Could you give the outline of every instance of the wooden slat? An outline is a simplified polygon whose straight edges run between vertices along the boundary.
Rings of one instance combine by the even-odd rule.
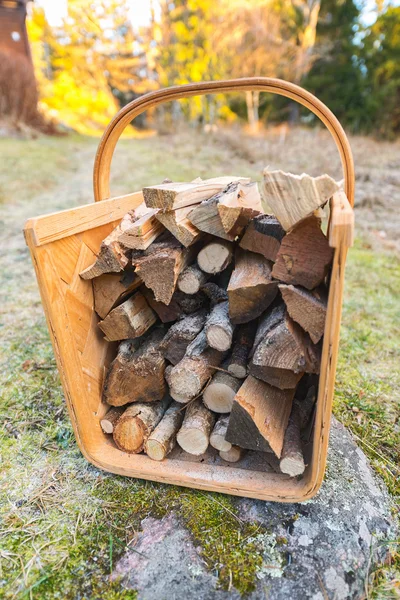
[[[122,196],[83,206],[54,213],[37,218],[29,219],[26,224],[24,230],[32,230],[33,234],[33,242],[35,246],[40,246],[65,237],[88,230],[94,229],[111,221],[116,221],[121,218],[130,210],[138,206],[143,200],[142,192],[135,192],[135,193]]]
[[[338,248],[341,242],[348,248],[354,245],[354,212],[345,193],[342,191],[338,191],[333,196],[331,200],[331,207],[329,231],[329,245],[334,248]]]

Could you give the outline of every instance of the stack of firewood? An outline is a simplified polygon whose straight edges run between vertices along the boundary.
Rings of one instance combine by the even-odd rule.
[[[315,401],[326,312],[328,276],[333,254],[321,226],[321,210],[339,186],[327,175],[315,178],[265,170],[263,186],[264,200],[275,216],[264,214],[257,184],[244,177],[225,177],[181,183],[166,182],[143,190],[143,204],[125,215],[120,223],[102,243],[95,263],[81,273],[81,278],[93,280],[94,309],[100,318],[99,327],[109,342],[119,341],[118,351],[105,376],[102,400],[112,408],[101,421],[103,432],[112,435],[117,448],[129,453],[146,452],[151,459],[163,460],[177,444],[192,455],[203,455],[210,445],[218,450],[222,459],[236,463],[246,450],[265,452],[266,461],[282,472],[294,476],[305,471],[301,435],[309,427]]]

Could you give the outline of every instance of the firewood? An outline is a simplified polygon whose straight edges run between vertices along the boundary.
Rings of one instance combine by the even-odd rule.
[[[180,405],[185,404],[187,404],[191,399],[190,397],[185,394],[179,394],[173,390],[171,390],[171,384],[170,375],[173,368],[172,364],[166,366],[166,368],[164,374],[165,380],[167,383],[169,388],[169,392],[172,399],[179,403]]]
[[[264,367],[272,367],[276,369],[284,369],[298,374],[306,372],[319,373],[319,349],[313,345],[309,337],[289,316],[285,311],[283,315],[277,311],[271,316],[271,326],[267,315],[258,327],[264,332],[262,339],[255,348],[250,365],[250,373],[266,381],[269,373],[268,369],[264,371]],[[256,340],[260,337],[257,331]]]
[[[189,404],[185,412],[185,416],[181,427],[177,435],[177,439],[178,443],[182,449],[190,454],[196,455],[200,455],[206,452],[209,444],[210,434],[215,421],[215,417],[211,411],[202,403],[201,399],[197,399]]]
[[[212,306],[213,306],[219,303],[228,301],[228,296],[227,291],[216,284],[217,283],[210,282],[202,286],[202,290],[210,300]]]
[[[279,458],[282,450],[284,436],[292,406],[294,390],[281,390],[253,377],[249,376],[244,382],[235,397],[229,422],[226,439],[233,444],[249,449],[267,451],[271,449]]]
[[[163,460],[172,450],[176,444],[176,436],[182,424],[184,413],[182,407],[179,403],[173,402],[166,411],[161,420],[152,432],[145,443],[145,452],[151,459],[159,461]]]
[[[249,368],[249,373],[255,377],[264,381],[269,384],[282,389],[295,389],[304,374],[303,372],[296,373],[289,369],[278,368],[255,364],[254,362],[251,362]]]
[[[226,194],[219,200],[218,207],[219,215],[225,232],[235,236],[239,235],[247,224],[249,220],[256,216],[263,211],[257,182],[251,182],[246,184],[241,183],[237,184],[236,194]]]
[[[171,232],[174,236],[183,246],[187,247],[198,241],[203,234],[191,223],[187,217],[188,213],[193,210],[191,205],[180,209],[164,212],[159,211],[156,216],[157,220],[167,229]]]
[[[202,248],[197,257],[197,262],[200,269],[209,274],[217,274],[224,270],[231,262],[233,257],[232,244],[226,241],[220,240],[208,244]]]
[[[229,415],[222,415],[217,420],[210,436],[210,445],[214,448],[220,451],[228,451],[233,445],[225,439],[226,434],[229,422]]]
[[[208,344],[205,330],[203,328],[199,333],[187,347],[186,352],[186,357],[198,356],[204,352],[208,348]]]
[[[145,250],[166,230],[157,218],[157,209],[148,209],[146,206],[146,212],[119,236],[119,242],[126,246],[127,248]]]
[[[100,425],[104,433],[108,434],[112,434],[115,426],[125,409],[125,405],[120,407],[112,407],[101,420]]]
[[[223,358],[223,354],[212,348],[207,348],[203,351],[200,346],[195,353],[193,351],[191,355],[187,355],[176,365],[171,370],[169,377],[170,392],[173,398],[177,400],[186,398],[190,400],[199,394],[206,383],[213,374]],[[203,334],[199,334],[195,340],[201,336]]]
[[[189,183],[170,183],[143,188],[143,194],[146,205],[150,208],[158,208],[165,212],[199,203],[215,194],[226,187],[230,183],[234,181],[249,181],[248,178],[243,178],[231,176],[226,176],[206,180],[196,181]]]
[[[138,292],[115,308],[111,310],[104,320],[100,321],[98,325],[105,335],[106,341],[116,341],[139,337],[145,333],[156,321],[156,315],[147,303],[143,295]]]
[[[286,305],[290,317],[300,325],[310,335],[312,342],[317,343],[323,335],[324,331],[327,307],[327,299],[326,294],[323,289],[314,290],[310,292],[304,288],[281,284],[278,286]]]
[[[117,274],[105,274],[93,279],[94,310],[103,320],[111,310],[126,299],[129,294],[130,294],[141,285],[141,280],[131,271],[121,276],[121,273]]]
[[[128,453],[138,453],[142,451],[147,440],[151,433],[161,420],[167,408],[171,401],[169,397],[163,398],[163,400],[149,404],[141,403],[134,404],[126,409],[116,425],[113,434],[114,441],[118,448]]]
[[[280,247],[281,241],[285,234],[285,231],[282,227],[279,222],[274,216],[262,214],[254,218],[250,221],[242,238],[239,244],[241,248],[257,253],[262,254],[265,258],[274,262]]]
[[[226,451],[220,451],[219,454],[220,458],[227,462],[234,463],[238,462],[243,456],[245,454],[246,450],[238,446],[232,445],[230,449]]]
[[[248,323],[239,327],[233,347],[232,354],[228,363],[227,369],[232,376],[241,379],[245,378],[248,372],[248,358],[253,345],[256,329],[256,325],[253,321],[252,323]]]
[[[285,236],[282,240],[272,272],[272,276],[282,282],[302,286],[310,290],[315,288],[323,282],[333,258],[333,250],[329,245],[328,240],[320,227],[320,220],[313,216],[304,220]]]
[[[326,174],[313,178],[306,174],[298,175],[265,169],[263,173],[264,179],[263,185],[264,199],[286,231],[290,229],[303,219],[307,217],[320,207],[324,205],[339,188],[339,184]]]
[[[234,328],[229,317],[229,303],[227,301],[215,304],[205,323],[205,329],[208,345],[213,348],[222,352],[227,350],[231,347]]]
[[[289,475],[292,477],[300,475],[304,472],[305,467],[300,434],[300,417],[298,405],[294,402],[286,430],[284,440],[280,461],[280,468],[281,472]]]
[[[133,258],[133,263],[136,268],[136,272],[143,281],[145,285],[153,291],[156,301],[161,301],[168,306],[175,290],[177,280],[180,273],[186,266],[190,260],[191,256],[191,252],[183,247],[170,235],[163,238],[163,241],[155,243],[147,249],[142,257]]]
[[[236,324],[245,323],[257,318],[273,301],[278,291],[277,282],[272,281],[271,272],[271,263],[261,255],[245,251],[238,249],[235,258],[235,267],[228,285],[229,313],[232,322]]]
[[[100,249],[95,262],[80,273],[80,277],[86,280],[95,278],[106,273],[119,273],[128,265],[130,258],[130,250],[119,241],[120,235],[133,224],[137,217],[137,211],[133,210],[127,213],[122,219],[119,225],[105,238],[101,244]]]
[[[220,199],[233,187],[235,192],[237,184],[232,184],[222,191],[221,191],[194,207],[192,205],[190,211],[187,216],[188,219],[198,230],[229,241],[233,241],[235,239],[235,235],[226,232],[223,226],[219,212],[218,207]]]
[[[111,364],[105,380],[103,391],[103,401],[113,406],[120,406],[132,402],[152,402],[162,399],[166,391],[166,386],[164,378],[164,373],[166,364],[159,348],[164,333],[162,329],[155,329],[142,340],[131,340],[123,342],[119,345],[117,356]]]
[[[236,392],[238,391],[241,385],[241,381],[222,371],[217,371],[214,375],[210,383],[203,392],[203,402],[209,409],[217,413],[228,413],[231,411]]]
[[[200,289],[206,282],[209,276],[209,275],[205,273],[196,265],[190,265],[183,270],[180,274],[177,282],[177,286],[179,290],[189,295],[193,295],[198,293]]]
[[[143,285],[140,290],[143,295],[151,308],[157,315],[163,323],[168,323],[173,322],[180,318],[182,314],[182,310],[180,306],[174,298],[174,294],[169,304],[167,305],[162,302],[157,301],[154,296],[154,293],[150,289]]]
[[[206,312],[204,309],[200,311],[187,316],[172,325],[165,336],[160,345],[160,351],[167,360],[175,366],[184,356],[189,343],[193,341],[203,328],[206,320]]]

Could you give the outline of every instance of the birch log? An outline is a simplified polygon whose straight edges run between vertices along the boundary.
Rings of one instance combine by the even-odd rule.
[[[186,410],[182,426],[177,435],[177,439],[178,443],[182,449],[190,454],[197,455],[204,454],[208,448],[211,432],[215,421],[215,417],[211,411],[202,404],[201,399],[197,399],[189,404]]]
[[[163,460],[172,450],[175,446],[176,442],[176,437],[182,423],[184,415],[181,404],[173,402],[166,411],[161,420],[152,432],[145,443],[145,452],[151,459],[159,461]]]
[[[166,397],[161,401],[151,404],[137,403],[127,408],[116,424],[113,434],[113,438],[118,448],[128,453],[140,453],[144,448],[145,443],[152,432],[161,420],[170,402],[170,398]]]

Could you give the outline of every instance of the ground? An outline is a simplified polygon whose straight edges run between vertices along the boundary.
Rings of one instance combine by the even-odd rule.
[[[126,548],[134,548],[141,528],[145,531],[150,519],[169,519],[178,514],[189,537],[204,565],[221,588],[248,594],[254,587],[263,562],[263,551],[256,539],[269,534],[256,514],[241,515],[242,505],[228,496],[192,491],[106,475],[87,464],[78,451],[67,416],[31,262],[21,232],[26,218],[91,202],[91,172],[97,140],[73,136],[27,140],[0,139],[0,203],[2,235],[0,286],[1,303],[0,384],[2,389],[0,443],[1,478],[0,509],[3,521],[0,537],[0,598],[101,598],[107,600],[136,598],[135,589],[129,590],[116,575]],[[351,139],[357,170],[356,207],[357,239],[348,261],[340,356],[335,397],[335,415],[349,428],[397,503],[400,496],[399,350],[400,238],[400,143],[383,143],[360,137]],[[293,130],[283,142],[272,134],[253,139],[233,130],[207,136],[196,131],[169,136],[121,141],[114,160],[111,190],[114,195],[130,192],[168,177],[177,180],[231,173],[260,178],[260,170],[267,165],[295,172],[328,173],[340,179],[340,160],[326,132]],[[368,598],[400,598],[399,539],[384,540],[391,554],[383,564],[372,564],[366,586]],[[334,598],[322,588],[321,598]]]

